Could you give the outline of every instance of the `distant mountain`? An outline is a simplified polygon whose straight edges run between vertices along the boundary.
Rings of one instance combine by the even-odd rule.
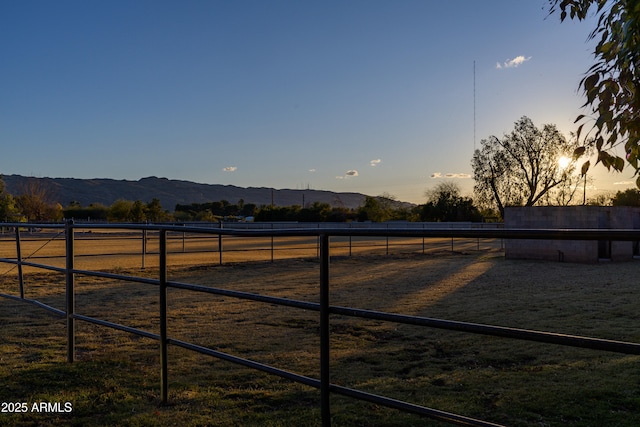
[[[108,206],[118,199],[149,202],[154,198],[159,199],[164,209],[174,211],[176,204],[202,203],[225,200],[236,204],[241,198],[246,203],[252,203],[259,206],[273,203],[278,206],[307,205],[315,202],[328,203],[334,207],[356,208],[364,203],[365,195],[358,193],[341,193],[319,190],[311,190],[275,189],[262,187],[258,188],[252,187],[246,188],[229,185],[205,184],[154,177],[143,178],[137,181],[106,179],[44,178],[25,177],[18,175],[4,175],[2,178],[9,193],[15,195],[23,193],[29,180],[37,180],[38,187],[45,189],[50,196],[50,201],[66,206],[75,201],[84,206],[94,203],[100,203]]]

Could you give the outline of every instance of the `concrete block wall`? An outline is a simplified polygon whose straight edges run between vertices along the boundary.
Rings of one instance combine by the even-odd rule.
[[[542,206],[538,207],[509,207],[505,209],[504,228],[525,229],[640,229],[640,208],[628,207],[568,206],[564,207]],[[584,241],[506,239],[505,244],[505,257],[513,259],[536,259],[572,262],[594,263],[605,260],[618,261],[624,261],[633,259],[633,242],[608,242]]]

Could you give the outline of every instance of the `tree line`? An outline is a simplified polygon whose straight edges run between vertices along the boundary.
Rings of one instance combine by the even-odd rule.
[[[426,191],[424,204],[408,207],[397,202],[393,196],[386,194],[377,197],[366,196],[362,205],[356,208],[333,207],[327,203],[315,202],[306,206],[294,205],[288,206],[258,205],[240,200],[236,203],[223,200],[204,203],[178,204],[172,212],[163,208],[159,199],[155,198],[148,202],[119,199],[109,206],[98,203],[83,206],[74,200],[64,207],[58,203],[49,201],[49,192],[33,180],[17,195],[8,194],[0,176],[0,221],[11,222],[58,222],[64,219],[73,219],[81,221],[114,222],[189,222],[251,219],[258,222],[285,221],[308,222],[336,222],[367,221],[374,222],[397,221],[451,222],[461,221],[470,222],[501,220],[500,212],[490,202],[463,196],[459,186],[453,182],[445,181]],[[640,206],[640,190],[628,189],[609,196],[601,195],[587,202],[591,205]],[[536,200],[550,201],[548,196]]]
[[[428,203],[410,207],[397,202],[393,196],[386,194],[377,197],[366,196],[362,205],[354,209],[332,206],[327,203],[316,202],[303,206],[298,205],[284,206],[246,204],[242,198],[236,203],[223,200],[204,203],[178,204],[172,212],[163,208],[159,199],[155,198],[148,202],[119,199],[109,206],[98,203],[82,206],[79,202],[73,201],[66,206],[51,201],[51,194],[37,179],[29,180],[16,196],[6,192],[4,184],[0,176],[0,221],[11,222],[57,222],[67,218],[84,221],[135,222],[199,221],[240,220],[250,217],[255,221],[341,222],[354,221],[369,221],[373,222],[396,221],[481,221],[483,217],[479,210],[474,206],[471,198],[462,197],[458,186],[452,183],[444,183],[426,193]]]
[[[332,207],[329,203],[315,202],[303,207],[299,205],[281,206],[246,203],[241,199],[235,204],[225,200],[204,203],[178,204],[172,213],[162,208],[158,199],[146,204],[139,201],[116,200],[110,207],[95,203],[84,208],[75,202],[62,209],[63,217],[85,220],[120,222],[153,222],[176,221],[180,222],[201,221],[215,222],[222,220],[231,221],[248,219],[258,222],[288,221],[303,222],[336,222],[367,221],[374,222],[397,221],[482,221],[483,217],[470,198],[465,198],[459,195],[459,188],[453,184],[446,184],[431,192],[433,199],[425,204],[411,207],[400,206],[392,196],[386,195],[374,197],[366,196],[363,204],[356,208]]]

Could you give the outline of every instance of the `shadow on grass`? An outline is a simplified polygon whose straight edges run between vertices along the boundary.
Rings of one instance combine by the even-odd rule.
[[[31,368],[15,369],[9,374],[0,375],[0,381],[3,385],[0,394],[3,402],[26,402],[28,410],[26,413],[0,414],[0,424],[5,425],[23,426],[96,425],[122,425],[138,417],[149,419],[157,409],[157,384],[149,383],[142,373],[124,361],[87,361],[73,363],[59,362]],[[41,403],[50,404],[43,407]]]
[[[640,380],[638,358],[436,330],[332,316],[332,382],[444,410],[515,426],[533,425],[640,425]],[[65,364],[64,323],[47,321],[42,311],[14,307],[15,302],[0,300],[2,358],[12,363],[0,366],[1,399],[73,403],[73,414],[0,414],[1,425],[319,425],[318,391],[170,346],[170,408],[159,407],[159,369],[157,343],[84,323],[78,325],[78,363]],[[639,310],[634,283],[609,266],[593,271],[565,264],[514,262],[491,256],[450,255],[445,257],[419,256],[372,257],[334,260],[331,266],[331,304],[507,326],[536,328],[571,333],[592,332],[604,338],[632,340],[640,335],[637,319]],[[319,364],[317,313],[300,311],[177,291],[169,294],[170,335],[316,377]],[[177,280],[317,302],[318,264],[312,261],[290,261],[276,264],[236,265],[186,270],[173,276]],[[77,308],[83,313],[150,330],[157,316],[157,287],[144,285],[86,283],[78,281]],[[332,395],[334,425],[383,426],[442,425],[372,405]]]
[[[513,426],[544,425],[555,426],[640,425],[640,375],[638,371],[639,357],[480,336],[455,332],[339,317],[332,322],[332,382],[442,410]],[[535,262],[509,261],[500,258],[466,257],[450,266],[413,264],[419,270],[411,274],[381,275],[378,287],[385,290],[378,295],[371,291],[365,304],[376,304],[385,311],[454,320],[595,336],[640,342],[640,325],[637,320],[640,304],[635,287],[637,265],[589,266]],[[359,305],[354,292],[343,292],[338,286],[337,293],[349,305]],[[368,280],[349,285],[376,288]]]

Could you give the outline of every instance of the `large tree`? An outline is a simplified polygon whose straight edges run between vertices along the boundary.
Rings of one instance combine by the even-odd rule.
[[[20,187],[19,191],[20,193],[14,200],[17,208],[28,221],[57,221],[62,219],[62,207],[53,201],[51,188],[43,181],[35,178],[28,178]]]
[[[6,191],[4,181],[0,175],[0,221],[4,221],[13,222],[21,220],[21,216],[16,206],[13,196]]]
[[[460,187],[457,183],[446,181],[440,183],[424,193],[427,198],[427,203],[421,206],[420,217],[422,221],[438,222],[465,221],[482,221],[482,216],[477,208],[475,207],[471,198],[461,196],[461,192]]]
[[[612,206],[633,206],[640,207],[640,190],[631,188],[624,191],[618,191],[612,199]]]
[[[108,221],[113,222],[130,222],[134,220],[134,215],[131,213],[134,207],[134,203],[135,202],[123,199],[118,199],[108,208],[107,217]]]
[[[545,202],[549,203],[552,192],[566,192],[568,188],[575,187],[576,173],[576,158],[572,156],[576,148],[575,140],[568,141],[557,129],[555,125],[547,124],[538,129],[529,118],[525,116],[515,123],[514,130],[500,138],[493,136],[481,141],[481,149],[475,151],[472,162],[475,183],[474,190],[477,201],[484,205],[497,208],[503,217],[505,206],[531,206]]]
[[[583,20],[589,16],[590,10],[598,16],[596,28],[590,33],[589,39],[597,39],[598,42],[594,50],[595,63],[587,72],[580,85],[587,98],[585,106],[591,106],[591,115],[579,115],[575,122],[582,121],[578,133],[579,138],[583,125],[593,119],[592,138],[584,139],[593,143],[598,151],[598,161],[609,169],[623,171],[626,159],[616,154],[615,147],[624,146],[627,161],[635,170],[635,175],[639,173],[640,141],[640,2],[636,0],[548,0],[550,5],[550,13],[560,12],[561,22],[567,18]],[[584,174],[589,166],[587,161],[583,170]],[[640,188],[640,175],[635,182]],[[578,152],[586,148],[586,144]]]
[[[145,215],[147,220],[153,222],[158,222],[163,221],[167,219],[168,215],[163,209],[159,199],[153,198],[151,202],[147,203],[145,209]]]

